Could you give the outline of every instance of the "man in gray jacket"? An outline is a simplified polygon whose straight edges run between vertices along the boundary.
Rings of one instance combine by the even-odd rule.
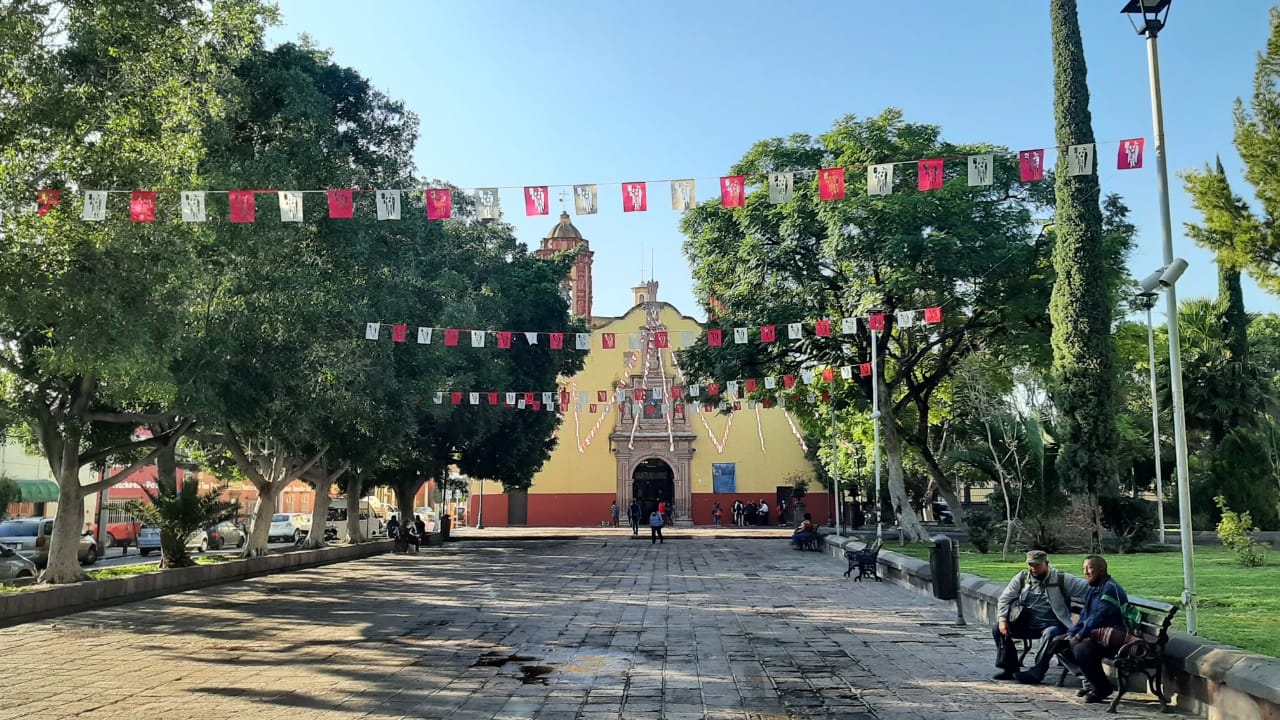
[[[1057,637],[1065,634],[1073,622],[1071,611],[1071,598],[1082,598],[1088,590],[1088,582],[1050,566],[1045,551],[1035,550],[1026,553],[1027,569],[1016,574],[999,597],[997,622],[992,630],[997,647],[996,666],[1002,670],[994,679],[999,680],[1015,679],[1026,684],[1037,684],[1042,681],[1054,654]],[[1033,667],[1025,671],[1020,671],[1021,661],[1013,640],[1038,638],[1040,642]]]

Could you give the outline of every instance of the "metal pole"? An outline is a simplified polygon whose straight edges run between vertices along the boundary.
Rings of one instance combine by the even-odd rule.
[[[838,454],[839,443],[838,438],[835,408],[833,401],[831,409],[831,420],[832,454],[833,461],[834,495],[836,530],[838,536],[843,536],[843,527],[841,517],[841,501]]]
[[[1194,576],[1189,477],[1185,423],[1185,410],[1181,366],[1176,287],[1171,285],[1165,290],[1166,298],[1172,406],[1175,441],[1180,537],[1183,560],[1184,590],[1182,594],[1188,633],[1195,635],[1198,628]],[[1167,267],[1174,259],[1166,157],[1156,29],[1152,28],[1147,31],[1147,41],[1154,128],[1154,138],[1164,263]]]
[[[1153,434],[1153,441],[1155,477],[1157,500],[1158,535],[1160,544],[1164,545],[1166,541],[1163,496],[1162,463],[1159,430],[1157,384],[1152,313],[1154,302],[1154,297],[1149,297],[1145,300],[1148,325],[1150,380]]]
[[[871,345],[873,396],[873,410],[871,415],[873,422],[873,452],[875,495],[874,504],[877,524],[876,529],[876,540],[882,540],[882,520],[880,491],[881,487],[880,438],[879,382],[877,330],[871,330]]]
[[[483,520],[484,480],[482,476],[480,479],[480,487],[478,507],[476,517],[476,529],[484,529]]]

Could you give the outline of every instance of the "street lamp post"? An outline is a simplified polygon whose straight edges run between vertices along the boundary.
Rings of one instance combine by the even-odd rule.
[[[1181,367],[1177,296],[1173,283],[1168,283],[1166,291],[1167,319],[1169,342],[1170,381],[1172,400],[1181,544],[1183,557],[1184,589],[1181,600],[1184,606],[1188,632],[1194,635],[1198,629],[1194,577],[1190,497],[1183,386]],[[1166,268],[1172,269],[1175,261],[1173,246],[1158,54],[1158,34],[1165,27],[1171,0],[1128,0],[1121,13],[1127,14],[1138,33],[1146,37],[1153,116],[1155,153],[1162,237],[1163,260]],[[1141,16],[1143,21],[1141,28],[1134,21],[1134,16]]]
[[[841,503],[840,482],[838,453],[839,441],[837,431],[837,424],[834,400],[833,396],[831,408],[831,425],[833,476],[834,482],[834,501],[835,509],[834,514],[836,525],[836,535],[843,536],[843,528],[841,514]]]
[[[878,363],[878,332],[874,329],[870,331],[871,337],[871,365],[873,390],[872,394],[873,448],[874,477],[875,489],[874,505],[876,518],[876,541],[882,541],[881,496],[880,428],[881,416],[879,405],[879,387],[880,381]]]
[[[1163,492],[1162,463],[1159,430],[1157,383],[1152,312],[1156,296],[1156,292],[1143,292],[1137,298],[1146,312],[1148,328],[1149,354],[1149,370],[1153,433],[1153,451],[1154,469],[1157,503],[1158,538],[1161,545],[1166,543],[1165,523],[1163,503]]]

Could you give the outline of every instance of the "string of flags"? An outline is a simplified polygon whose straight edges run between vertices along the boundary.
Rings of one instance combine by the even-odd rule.
[[[882,332],[890,327],[909,328],[943,322],[942,306],[841,318],[733,328],[726,329],[712,328],[702,332],[709,346],[718,347],[731,340],[733,344],[746,344],[754,340],[766,344],[786,340],[801,340],[810,327],[814,336],[830,337],[837,332],[841,335],[854,335],[864,323],[868,330]],[[592,335],[600,335],[599,349],[617,349],[618,335],[611,332],[579,333],[460,329],[367,322],[365,326],[365,340],[380,340],[384,337],[383,327],[390,327],[389,338],[393,343],[407,343],[412,329],[417,344],[430,345],[442,341],[446,347],[459,347],[465,342],[474,348],[487,348],[492,340],[501,349],[511,349],[513,341],[522,339],[528,346],[538,346],[544,338],[548,348],[555,350],[565,349],[567,340],[575,350],[592,350]],[[694,346],[699,334],[694,331],[649,330],[643,333],[625,333],[628,350],[639,350],[647,337],[659,349]]]
[[[258,219],[258,195],[275,196],[280,223],[304,222],[304,194],[324,195],[326,216],[330,219],[354,219],[357,197],[372,197],[374,214],[379,221],[402,220],[406,196],[421,197],[427,220],[445,220],[453,217],[455,188],[439,187],[422,190],[349,188],[314,190],[252,189],[220,190],[112,190],[96,189],[73,191],[49,188],[36,190],[37,214],[43,216],[61,204],[63,193],[80,195],[80,220],[103,221],[107,218],[110,195],[128,195],[129,220],[144,223],[156,221],[158,199],[176,196],[176,209],[184,223],[209,222],[211,197],[224,198],[230,223],[255,223]],[[943,188],[947,161],[964,161],[968,187],[992,186],[994,180],[995,154],[982,154],[719,177],[721,204],[728,208],[744,207],[749,179],[764,178],[772,204],[792,202],[797,178],[816,177],[820,201],[831,201],[846,198],[848,171],[865,170],[867,196],[887,196],[895,191],[895,172],[915,164],[917,191],[925,192]],[[549,215],[553,188],[563,188],[562,201],[571,189],[576,215],[598,214],[600,205],[600,184],[575,184],[571,186],[538,185],[521,187],[525,216]],[[697,205],[697,179],[620,182],[623,213],[649,211],[649,185],[669,184],[671,209],[682,213]],[[1096,143],[1065,146],[1067,175],[1092,175],[1096,164]],[[1043,181],[1046,167],[1046,147],[1017,151],[1021,183]],[[501,218],[501,192],[509,187],[486,187],[470,189],[478,219]],[[1119,140],[1116,163],[1116,170],[1142,169],[1145,138]]]

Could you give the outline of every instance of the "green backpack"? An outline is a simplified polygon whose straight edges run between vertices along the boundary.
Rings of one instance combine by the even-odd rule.
[[[1140,634],[1142,619],[1141,609],[1129,602],[1119,602],[1117,598],[1107,594],[1103,594],[1102,600],[1116,606],[1119,610],[1123,618],[1126,630],[1131,633]]]

